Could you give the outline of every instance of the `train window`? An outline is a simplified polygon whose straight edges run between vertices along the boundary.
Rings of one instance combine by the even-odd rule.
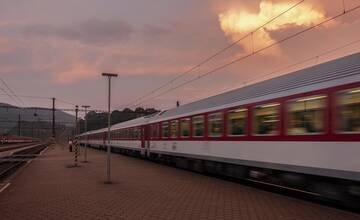
[[[210,137],[218,137],[223,135],[223,113],[213,113],[215,114],[210,114],[208,117],[208,133]]]
[[[360,88],[355,88],[357,89],[353,89],[339,92],[337,98],[338,117],[337,130],[338,132],[347,133],[360,133]]]
[[[156,138],[160,135],[157,134],[159,133],[158,124],[153,124],[151,127],[151,133],[152,131],[151,136],[152,138]]]
[[[189,137],[190,135],[190,118],[184,118],[186,119],[181,119],[180,126],[181,133],[181,137]]]
[[[247,110],[246,108],[243,108],[234,110],[228,112],[228,135],[233,136],[237,136],[244,135],[246,134],[247,122]]]
[[[141,128],[137,127],[135,128],[134,129],[134,137],[135,139],[139,139],[141,136]]]
[[[173,120],[172,122],[171,120],[170,132],[170,136],[171,138],[175,138],[178,137],[178,120]]]
[[[287,133],[290,135],[308,134],[312,134],[320,133],[324,132],[324,120],[326,101],[326,96],[322,95],[307,97],[295,100],[289,101],[287,105],[288,107],[288,122]]]
[[[271,103],[273,104],[268,104],[260,106],[255,107],[254,110],[254,134],[259,135],[274,135],[278,134],[278,128],[280,105],[279,103]]]
[[[130,128],[130,137],[132,140],[135,136],[134,128]]]
[[[200,137],[204,136],[204,116],[197,116],[192,118],[193,135],[195,137]]]
[[[169,127],[169,123],[167,122],[162,122],[162,137],[167,138],[169,137],[169,129],[170,131]]]

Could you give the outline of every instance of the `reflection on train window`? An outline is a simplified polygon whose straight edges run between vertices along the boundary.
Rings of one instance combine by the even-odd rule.
[[[189,137],[190,135],[190,119],[188,118],[184,118],[186,119],[181,119],[180,125],[181,133],[181,137]]]
[[[195,137],[200,137],[204,136],[204,116],[197,116],[192,118],[193,135]]]
[[[167,122],[163,122],[162,125],[162,137],[167,138],[169,137],[169,132],[170,134],[169,129],[170,131],[169,127],[169,123]]]
[[[307,134],[316,133],[320,133],[324,132],[324,120],[326,101],[326,96],[322,95],[307,97],[295,100],[288,101],[288,128],[287,133],[291,135]]]
[[[257,106],[254,110],[254,134],[261,135],[274,135],[278,134],[279,111],[280,104],[276,103],[271,103],[273,104],[268,104],[260,106]]]
[[[223,113],[213,113],[215,114],[210,114],[208,117],[208,135],[211,137],[218,137],[223,135]]]
[[[248,109],[243,108],[234,110],[228,112],[228,135],[233,136],[245,135],[246,133],[247,121],[246,123],[247,115],[247,110]]]
[[[170,137],[174,138],[178,137],[178,120],[173,120],[172,122],[171,120],[170,133]]]
[[[345,91],[340,92],[338,95],[338,102],[337,100],[338,108],[338,121],[337,125],[338,125],[337,129],[339,132],[354,133],[360,133],[360,88],[356,88],[358,89],[353,89]]]

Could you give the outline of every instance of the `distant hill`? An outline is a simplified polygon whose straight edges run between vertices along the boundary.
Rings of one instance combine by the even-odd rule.
[[[52,135],[52,109],[46,108],[20,108],[4,103],[0,103],[0,134],[9,134],[27,136],[45,139]],[[72,136],[74,131],[75,116],[74,116],[62,111],[55,111],[55,121],[56,135],[58,138],[67,139],[68,136]],[[117,110],[113,111],[111,115],[111,124],[114,124],[122,122],[147,115],[153,114],[160,111],[152,108],[143,109],[145,108],[138,107],[134,110],[126,108],[121,111]],[[93,130],[106,127],[107,125],[107,113],[98,113],[90,110],[86,116],[88,123],[88,130]],[[84,132],[84,120],[80,119],[80,126],[79,128],[80,132]],[[20,116],[20,128],[19,125],[19,114]]]
[[[38,123],[52,123],[52,110],[47,108],[20,108],[4,103],[0,103],[0,134],[5,133],[17,127],[19,119],[20,114],[20,121],[23,123],[35,122]],[[56,111],[55,116],[56,124],[60,126],[73,127],[74,125],[75,118],[74,116],[62,111]]]

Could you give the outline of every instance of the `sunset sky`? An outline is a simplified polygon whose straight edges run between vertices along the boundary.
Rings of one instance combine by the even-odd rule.
[[[112,72],[119,73],[119,77],[113,81],[113,108],[120,108],[158,87],[240,38],[293,5],[299,1],[219,0],[159,0],[155,1],[143,0],[75,0],[69,1],[39,0],[0,0],[0,77],[18,94],[35,96],[54,97],[81,105],[87,104],[99,109],[106,109],[106,81],[101,76],[101,72]],[[149,100],[141,105],[146,107],[165,108],[174,107],[178,99],[183,104],[264,79],[265,74],[360,39],[360,9],[270,49],[207,76],[164,95]],[[275,42],[287,36],[311,26],[342,12],[343,8],[342,0],[310,0],[304,2],[286,14],[242,41],[215,59],[181,78],[159,92],[165,91],[218,66]],[[350,46],[291,69],[281,71],[266,77],[271,77],[351,53],[360,52],[360,42]],[[21,98],[27,106],[50,106],[50,101],[43,99]],[[360,4],[360,0],[344,0],[347,10]],[[0,101],[15,104],[10,98],[2,95]],[[72,107],[64,103],[58,103],[59,108]]]

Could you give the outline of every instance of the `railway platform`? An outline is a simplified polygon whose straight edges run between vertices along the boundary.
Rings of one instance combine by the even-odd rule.
[[[80,167],[70,168],[73,163],[73,154],[69,153],[66,147],[57,146],[51,147],[39,157],[20,170],[10,179],[6,189],[0,191],[0,219],[143,219],[232,219],[257,220],[264,219],[271,220],[278,219],[307,220],[318,219],[351,220],[360,219],[360,215],[353,213],[273,193],[231,182],[186,171],[139,159],[118,155],[112,155],[112,174],[113,184],[104,184],[106,169],[106,153],[89,149],[88,155],[89,163],[79,163]],[[2,183],[0,187],[6,184]]]

